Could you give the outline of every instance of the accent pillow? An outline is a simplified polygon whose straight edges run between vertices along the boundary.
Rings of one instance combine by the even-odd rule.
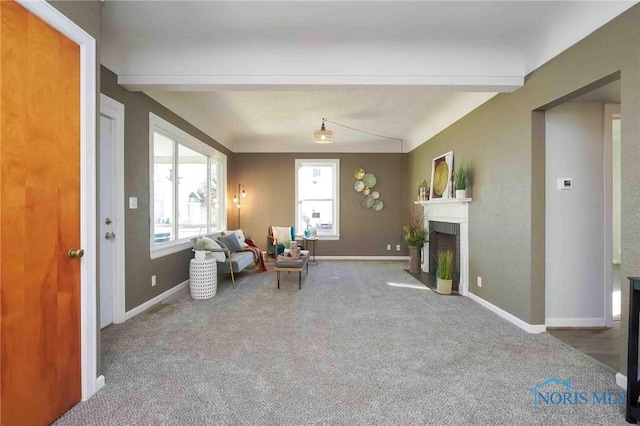
[[[233,253],[242,251],[242,248],[238,239],[235,233],[227,235],[222,235],[218,238],[221,243],[225,246]]]
[[[226,258],[226,256],[224,252],[219,252],[213,251],[215,252],[211,252],[211,256],[218,262],[225,262]],[[213,249],[222,249],[223,247],[215,241],[211,239],[211,243],[208,243],[212,250]]]
[[[223,248],[215,241],[207,237],[201,237],[198,241],[196,245],[199,248],[206,251]],[[211,256],[219,262],[223,262],[227,259],[224,252],[211,252]]]
[[[240,229],[236,229],[238,230],[228,230],[224,232],[225,235],[230,234],[230,235],[235,234],[237,237],[239,241],[241,248],[245,248],[249,246],[246,242],[245,236],[242,230]]]

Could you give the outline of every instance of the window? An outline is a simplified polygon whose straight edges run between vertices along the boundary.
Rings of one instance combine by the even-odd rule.
[[[152,219],[151,228],[151,258],[156,258],[191,247],[191,238],[226,229],[225,202],[226,156],[155,115],[150,113],[150,154],[151,186],[150,215]]]
[[[299,234],[308,229],[316,229],[318,237],[322,239],[339,239],[339,159],[316,160],[297,159],[295,163],[296,171],[296,229]]]

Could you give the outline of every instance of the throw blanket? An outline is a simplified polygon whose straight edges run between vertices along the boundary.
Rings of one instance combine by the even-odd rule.
[[[248,246],[242,249],[245,251],[251,251],[254,256],[254,261],[256,265],[256,272],[263,272],[267,270],[261,250],[256,246],[251,239],[245,239],[245,241]]]

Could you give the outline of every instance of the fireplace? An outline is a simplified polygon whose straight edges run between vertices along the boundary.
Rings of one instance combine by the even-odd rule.
[[[453,290],[459,291],[460,269],[460,224],[456,223],[441,222],[435,221],[430,221],[428,225],[430,230],[429,245],[428,251],[431,255],[429,261],[429,269],[434,275],[437,269],[436,260],[436,255],[439,251],[450,250],[454,255]]]
[[[426,201],[416,201],[416,204],[424,206],[425,226],[430,234],[430,242],[423,247],[423,261],[422,268],[423,272],[434,274],[436,270],[434,256],[438,251],[449,248],[454,252],[455,262],[454,283],[458,283],[458,292],[462,295],[466,295],[468,291],[469,275],[469,205],[472,199],[439,199]]]

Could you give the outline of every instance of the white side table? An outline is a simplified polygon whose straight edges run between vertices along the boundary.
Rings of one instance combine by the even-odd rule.
[[[217,263],[214,258],[201,260],[191,259],[190,264],[190,293],[192,298],[197,299],[206,299],[211,298],[216,295],[217,289]]]
[[[310,237],[302,236],[304,243],[305,249],[311,252],[312,254],[312,258],[308,260],[310,265],[317,265],[318,263],[316,260],[316,243],[319,239],[316,237]],[[312,251],[311,249],[311,244],[313,247]]]

